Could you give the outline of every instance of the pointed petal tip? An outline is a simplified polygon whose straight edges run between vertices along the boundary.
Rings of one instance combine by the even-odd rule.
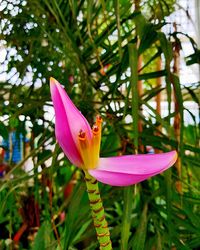
[[[55,78],[51,77],[50,78],[50,85],[59,84],[57,80]]]
[[[172,156],[171,165],[175,165],[174,164],[176,161],[178,157],[178,154],[176,150],[172,151],[171,150]]]
[[[58,95],[57,89],[59,91],[60,88],[62,88],[60,84],[55,78],[51,77],[50,78],[50,90],[52,98],[53,101],[54,98],[53,97],[54,95]]]

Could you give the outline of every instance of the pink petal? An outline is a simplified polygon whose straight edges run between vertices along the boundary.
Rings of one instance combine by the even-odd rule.
[[[86,119],[76,107],[70,99],[65,91],[59,83],[54,78],[50,78],[50,86],[52,99],[55,111],[55,133],[59,144],[64,152],[68,158],[73,164],[77,166],[81,166],[83,162],[80,155],[78,147],[78,135],[80,130],[83,130],[90,139],[92,134],[89,124]]]
[[[89,173],[99,181],[103,183],[115,186],[126,186],[138,183],[160,173],[164,171],[170,167],[176,162],[177,156],[177,151],[170,151],[172,152],[157,154],[135,155],[121,156],[105,158],[100,158],[97,169],[89,170]]]

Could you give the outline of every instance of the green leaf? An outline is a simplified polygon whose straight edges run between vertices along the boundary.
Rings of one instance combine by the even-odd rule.
[[[48,247],[51,241],[52,236],[51,233],[52,232],[51,225],[48,221],[44,221],[40,228],[39,229],[35,238],[33,245],[32,250],[38,250],[38,249],[42,250],[46,250]]]
[[[145,242],[147,230],[147,216],[148,206],[149,205],[145,204],[142,212],[141,215],[139,222],[139,224],[135,233],[132,241],[130,246],[132,250],[141,250],[145,249]]]

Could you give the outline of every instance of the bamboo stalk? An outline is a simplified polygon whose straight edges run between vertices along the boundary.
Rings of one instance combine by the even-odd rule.
[[[161,114],[161,93],[159,92],[156,96],[156,111],[160,116]],[[157,66],[156,64],[157,71],[160,71],[161,70],[161,66],[162,60],[161,62],[161,57],[159,57],[157,61]],[[161,77],[157,77],[156,80],[156,87],[161,87],[162,80]]]
[[[135,83],[137,86],[137,93],[138,99],[142,96],[143,92],[143,85],[142,87],[143,82],[142,80],[138,80],[138,76],[137,77],[137,83]],[[141,54],[140,55],[138,54],[136,59],[137,61],[137,66],[135,64],[135,67],[137,67],[137,76],[138,74],[138,72],[141,70],[143,62],[143,58]],[[142,120],[138,118],[138,133],[142,133],[143,127]],[[135,0],[134,3],[135,7],[135,11],[140,11],[140,4],[141,0]],[[137,42],[136,47],[138,51],[140,44],[140,39],[138,35],[138,28],[136,24],[136,35],[138,36],[137,38]],[[142,152],[144,151],[144,147],[141,142],[140,145],[139,144],[138,149]],[[142,107],[140,107],[140,113],[142,113]],[[137,105],[139,109],[139,102]]]
[[[156,95],[155,99],[156,103],[156,112],[160,117],[161,115],[161,92],[160,92]],[[158,58],[156,67],[158,72],[159,71],[162,69],[162,64],[161,57],[158,57]],[[157,77],[156,80],[156,86],[157,88],[161,87],[162,81],[161,77]],[[161,150],[157,149],[155,149],[156,154],[157,153],[161,153]],[[158,128],[159,131],[163,130],[162,129],[161,125],[159,125]],[[157,134],[160,132],[155,133]]]
[[[174,125],[174,130],[175,136],[179,144],[180,144],[180,132],[181,126],[179,105],[176,97],[175,86],[173,86],[173,91],[174,107],[175,113],[174,122],[173,127]],[[174,46],[174,50],[173,57],[174,61],[173,68],[173,73],[178,76],[179,76],[180,72],[180,46],[178,42],[176,41],[175,40]],[[181,179],[182,170],[181,169],[181,159],[179,155],[178,158],[175,164],[175,168],[176,167],[179,179]],[[181,181],[177,181],[176,184],[177,191],[180,193],[182,193],[182,186]],[[174,28],[176,32],[177,31],[177,27],[175,22],[174,24]]]
[[[138,98],[142,98],[141,97],[143,93],[143,82],[142,80],[138,80],[137,84],[138,92]],[[143,62],[143,58],[142,55],[139,55],[138,58],[138,68],[137,66],[138,71],[139,73],[139,71],[142,67]],[[141,119],[138,119],[138,132],[141,134],[143,130],[143,124]],[[143,152],[144,152],[144,145],[141,144],[143,143],[139,143],[139,147],[138,145],[140,151]],[[142,112],[142,104],[140,107],[140,115]],[[140,41],[140,40],[138,40],[137,47],[138,49]],[[139,138],[139,142],[141,142],[140,140]]]

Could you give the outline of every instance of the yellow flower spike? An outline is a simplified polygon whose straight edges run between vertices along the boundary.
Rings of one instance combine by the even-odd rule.
[[[91,160],[91,141],[86,137],[86,133],[84,131],[80,130],[78,137],[80,153],[83,161],[83,169],[94,168],[93,164]]]
[[[97,125],[95,124],[92,129],[93,134],[92,143],[92,152],[94,165],[97,166],[98,161],[99,157],[100,150],[101,134],[99,129]]]
[[[92,169],[96,168],[99,158],[100,151],[101,135],[101,127],[102,119],[100,116],[96,116],[96,121],[92,129],[92,138],[87,138],[86,133],[82,130],[80,130],[78,135],[79,147],[80,152],[83,163],[83,164],[82,168],[87,169]]]

